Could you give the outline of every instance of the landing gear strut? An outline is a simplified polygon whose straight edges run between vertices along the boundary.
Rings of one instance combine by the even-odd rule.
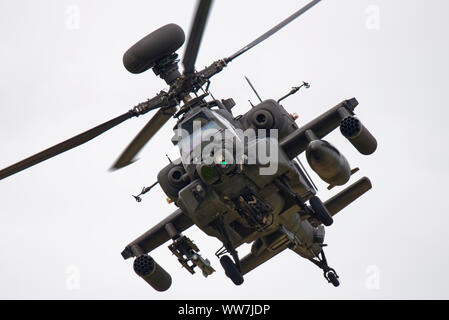
[[[316,265],[321,269],[323,270],[323,274],[325,278],[328,282],[333,284],[337,288],[340,284],[338,275],[334,269],[328,266],[327,260],[323,250],[319,253],[319,255],[314,259],[308,259]]]
[[[231,279],[235,285],[240,285],[245,281],[241,273],[241,268],[239,259],[238,254],[231,241],[225,226],[223,222],[223,218],[221,215],[216,222],[216,226],[220,233],[223,239],[223,247],[218,250],[215,255],[218,257],[227,277]],[[227,255],[227,253],[230,253],[234,261]]]

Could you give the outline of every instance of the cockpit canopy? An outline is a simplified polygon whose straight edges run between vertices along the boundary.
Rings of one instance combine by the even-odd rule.
[[[214,110],[206,108],[202,108],[198,112],[186,119],[181,121],[174,129],[175,135],[171,142],[178,145],[181,155],[191,156],[194,150],[201,151],[204,147],[210,143],[224,140],[225,135],[231,135],[231,137],[238,137],[234,126],[223,116]]]

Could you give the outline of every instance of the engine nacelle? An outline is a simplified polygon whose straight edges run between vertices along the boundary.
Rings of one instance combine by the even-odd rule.
[[[282,139],[291,133],[298,129],[294,118],[278,103],[274,100],[270,99],[262,102],[255,106],[246,113],[243,116],[240,121],[244,130],[251,128],[256,130],[259,129],[278,129],[278,138]]]
[[[171,276],[158,264],[148,255],[144,254],[137,257],[134,261],[133,269],[136,273],[156,290],[159,291],[165,291],[169,289],[171,285],[172,281]]]
[[[159,184],[168,197],[173,200],[177,201],[179,191],[189,183],[190,179],[187,174],[185,169],[178,159],[170,163],[159,172],[157,178]]]
[[[377,141],[374,137],[368,130],[361,122],[361,121],[353,116],[348,116],[343,119],[340,124],[340,130],[344,137],[346,137],[351,143],[361,154],[368,155],[374,153],[377,147]]]
[[[308,145],[306,151],[306,157],[310,166],[319,176],[323,180],[331,185],[344,185],[349,179],[351,175],[351,170],[347,160],[336,148],[326,141],[322,140],[313,140]]]

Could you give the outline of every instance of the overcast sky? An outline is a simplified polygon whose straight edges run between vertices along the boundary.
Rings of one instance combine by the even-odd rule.
[[[449,298],[449,279],[447,187],[448,180],[449,52],[449,2],[444,0],[325,0],[271,38],[240,57],[212,81],[211,91],[216,98],[233,98],[237,104],[235,114],[245,113],[256,98],[242,76],[248,76],[263,98],[279,98],[304,80],[312,87],[289,98],[283,104],[288,110],[299,114],[298,125],[303,124],[345,99],[356,97],[360,103],[355,112],[378,140],[378,149],[373,156],[362,156],[337,131],[325,137],[345,154],[352,167],[361,167],[351,182],[365,175],[374,183],[371,191],[336,216],[334,225],[326,229],[327,256],[330,264],[338,271],[342,284],[336,289],[325,281],[320,270],[294,253],[286,251],[245,276],[245,283],[238,288],[225,276],[214,253],[222,244],[193,227],[185,233],[194,240],[218,272],[206,279],[199,273],[193,276],[181,267],[165,244],[150,254],[173,276],[173,286],[165,293],[157,293],[132,271],[132,259],[124,261],[119,254],[127,244],[176,209],[157,186],[137,204],[131,196],[155,181],[158,171],[167,164],[166,153],[177,156],[169,141],[174,120],[170,121],[138,156],[142,159],[126,169],[111,173],[107,170],[123,149],[152,115],[131,120],[87,144],[0,182],[0,298],[116,299],[214,299],[310,299]],[[30,1],[2,1],[0,5],[0,167],[4,167],[120,114],[164,88],[166,84],[150,71],[137,76],[128,73],[122,65],[122,54],[140,38],[167,23],[177,23],[188,33],[196,1]],[[307,1],[233,1],[218,1],[214,4],[197,62],[198,69],[233,53],[304,5]],[[326,185],[311,171],[323,201],[342,188],[326,191]],[[243,254],[250,249],[246,246],[238,251]]]

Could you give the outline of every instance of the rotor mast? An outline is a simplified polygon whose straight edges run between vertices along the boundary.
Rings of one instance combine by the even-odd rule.
[[[201,71],[195,72],[195,64],[212,3],[212,0],[200,0],[196,10],[186,48],[182,62],[184,67],[183,75],[179,74],[177,54],[173,52],[184,42],[184,35],[180,27],[172,24],[156,35],[152,33],[142,40],[153,44],[157,41],[164,40],[166,36],[172,36],[172,43],[165,44],[167,48],[163,49],[153,47],[150,53],[157,53],[155,57],[147,52],[142,52],[142,46],[139,53],[147,55],[149,60],[142,64],[138,63],[138,57],[128,50],[124,57],[124,63],[126,57],[128,65],[124,65],[130,72],[140,73],[150,68],[158,75],[165,80],[170,87],[168,91],[162,91],[154,97],[136,106],[127,112],[113,119],[14,164],[0,171],[0,180],[85,143],[127,120],[147,113],[152,110],[159,109],[145,126],[131,142],[114,164],[111,169],[118,169],[128,165],[135,161],[135,156],[166,122],[176,113],[177,107],[182,100],[186,105],[192,99],[189,93],[195,93],[202,88],[205,83],[209,84],[211,77],[220,72],[226,67],[228,63],[268,38],[289,23],[316,5],[320,0],[314,0],[278,24],[244,47],[228,57],[216,61]]]

